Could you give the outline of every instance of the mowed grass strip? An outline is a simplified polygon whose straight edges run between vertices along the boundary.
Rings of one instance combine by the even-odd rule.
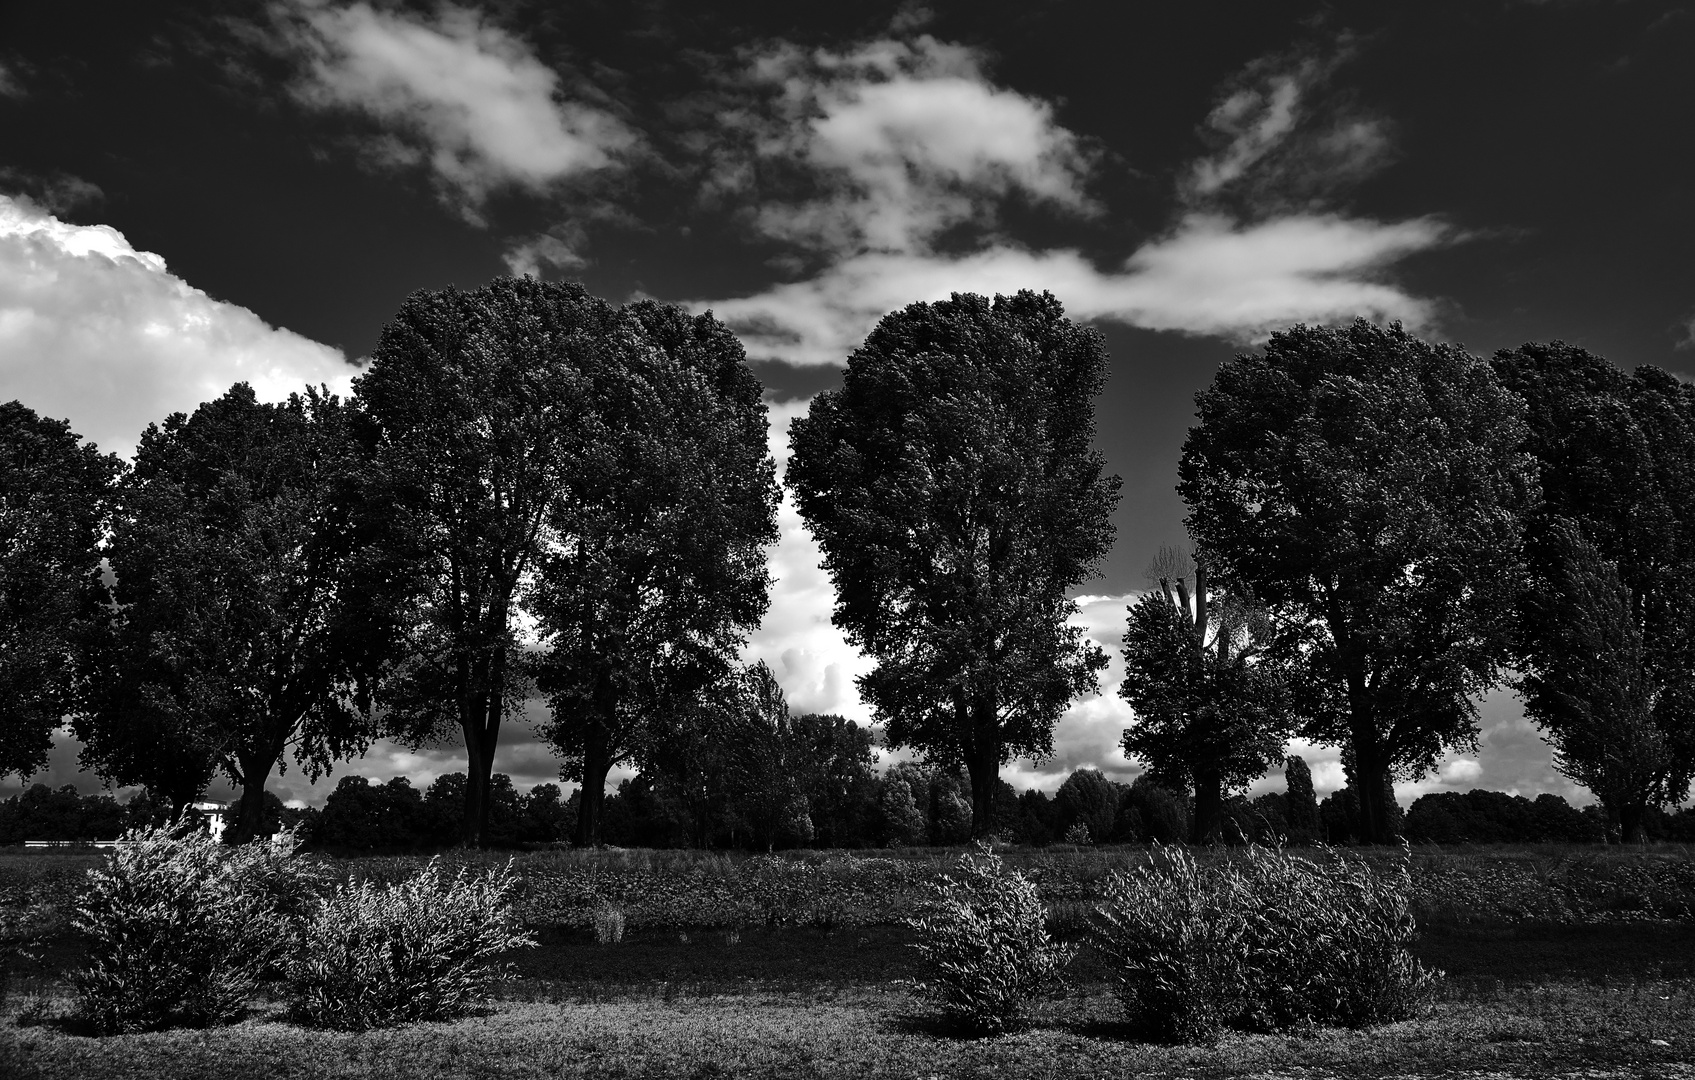
[[[1443,997],[1423,1017],[1368,1031],[1324,1029],[1300,1036],[1229,1035],[1210,1048],[1147,1044],[1123,1023],[1109,994],[1098,988],[1041,1004],[1031,1030],[991,1039],[965,1039],[936,1029],[928,1007],[904,985],[728,996],[630,994],[603,1000],[547,1000],[556,988],[546,983],[518,984],[514,995],[467,1019],[351,1036],[311,1031],[281,1022],[271,1007],[230,1028],[93,1039],[69,1033],[57,1024],[0,1024],[0,1074],[19,1080],[132,1078],[340,1078],[742,1077],[1371,1076],[1695,1076],[1695,986],[1648,981],[1628,987],[1558,984]]]

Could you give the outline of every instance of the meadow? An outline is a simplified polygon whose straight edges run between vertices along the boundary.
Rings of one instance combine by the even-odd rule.
[[[1415,849],[1411,862],[1421,961],[1446,972],[1426,1010],[1409,1020],[1370,1030],[1317,1029],[1290,1036],[1230,1034],[1205,1047],[1163,1045],[1127,1024],[1112,994],[1112,975],[1087,949],[1071,964],[1064,989],[1040,1004],[1027,1031],[989,1039],[964,1037],[943,1025],[916,983],[924,973],[902,919],[957,853],[931,849],[760,857],[681,851],[530,852],[512,856],[523,885],[517,911],[540,945],[510,954],[513,977],[485,1007],[465,1019],[353,1036],[309,1030],[283,1021],[280,996],[263,990],[242,1022],[225,1028],[90,1038],[71,1023],[68,975],[79,959],[67,912],[94,854],[0,852],[0,925],[8,975],[0,1017],[0,1077],[893,1076],[1215,1076],[1444,1075],[1695,1077],[1695,852],[1684,846],[1638,848],[1550,847]],[[1092,898],[1110,873],[1144,863],[1147,848],[1012,850],[1003,857],[1038,883],[1055,935],[1080,939]],[[415,871],[423,857],[315,858],[323,876],[393,880]],[[504,864],[506,854],[478,852],[444,856],[449,867]],[[1354,850],[1374,862],[1393,863],[1401,849]]]

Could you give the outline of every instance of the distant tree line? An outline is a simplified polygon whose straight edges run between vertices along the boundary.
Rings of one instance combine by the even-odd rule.
[[[458,842],[495,843],[511,801],[494,780],[501,730],[529,699],[548,705],[539,729],[580,791],[570,835],[580,845],[632,834],[657,842],[760,847],[951,835],[956,797],[975,838],[1006,831],[1014,803],[999,774],[1013,758],[1051,755],[1057,718],[1097,684],[1107,653],[1074,624],[1075,592],[1109,553],[1120,487],[1091,443],[1108,356],[1100,333],[1071,324],[1052,295],[956,296],[891,312],[848,358],[843,380],[791,424],[787,483],[835,588],[834,624],[874,662],[857,687],[890,749],[908,751],[931,779],[907,792],[926,824],[909,828],[899,785],[869,778],[870,735],[841,717],[791,716],[774,673],[737,657],[770,602],[766,561],[779,499],[760,387],[735,336],[717,319],[646,301],[615,308],[573,285],[523,279],[412,295],[388,324],[348,401],[310,388],[277,405],[260,403],[247,385],[146,429],[129,466],[13,401],[0,414],[0,774],[39,770],[65,718],[83,743],[82,764],[180,811],[220,775],[241,791],[230,840],[257,836],[274,814],[268,778],[292,766],[315,779],[385,736],[415,747],[451,738],[465,747]],[[1577,347],[1533,344],[1484,358],[1361,320],[1339,328],[1294,326],[1223,366],[1197,403],[1178,472],[1192,549],[1162,551],[1124,625],[1125,753],[1147,767],[1143,785],[1185,799],[1183,839],[1224,843],[1279,807],[1238,794],[1281,760],[1292,737],[1339,748],[1348,783],[1316,821],[1283,806],[1292,835],[1347,835],[1379,843],[1410,830],[1392,785],[1426,776],[1445,754],[1477,748],[1476,694],[1510,682],[1554,749],[1554,767],[1597,795],[1608,837],[1636,841],[1695,779],[1695,389],[1652,367],[1627,374]],[[1159,835],[1170,817],[1149,799],[1077,777],[1058,839]],[[616,797],[605,790],[614,767],[638,774]]]
[[[729,849],[872,848],[958,845],[970,836],[969,786],[964,776],[904,762],[877,776],[868,770],[857,776],[831,814],[790,823],[763,847],[744,810],[728,803],[708,826],[707,844]],[[1124,785],[1090,768],[1073,772],[1052,796],[1034,788],[1020,794],[1003,782],[993,798],[995,836],[1019,845],[1175,843],[1191,834],[1193,799],[1168,791],[1145,777]],[[287,824],[314,848],[346,853],[436,850],[457,844],[462,828],[464,772],[442,775],[420,792],[404,776],[378,783],[361,776],[343,776],[320,809],[291,809],[270,796],[260,830],[265,836]],[[1414,845],[1600,843],[1606,840],[1607,817],[1598,803],[1576,809],[1555,794],[1526,797],[1479,790],[1423,794],[1405,811],[1402,832]],[[111,795],[80,795],[69,785],[56,790],[38,784],[0,803],[0,845],[31,840],[114,840],[127,828],[163,822],[170,809],[141,792],[120,805]],[[1354,844],[1362,834],[1357,803],[1344,788],[1315,803],[1296,783],[1292,791],[1229,797],[1223,807],[1225,843]],[[615,846],[677,848],[699,846],[699,824],[675,790],[639,775],[625,780],[605,799],[604,839]],[[532,849],[571,841],[579,793],[563,798],[559,786],[546,782],[521,795],[504,773],[490,777],[490,847]],[[1695,808],[1648,813],[1643,830],[1649,841],[1695,843]],[[1301,758],[1292,758],[1289,772],[1306,769]]]

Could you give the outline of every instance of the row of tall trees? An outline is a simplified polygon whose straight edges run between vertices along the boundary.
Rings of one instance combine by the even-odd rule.
[[[1695,389],[1651,367],[1628,375],[1584,350],[1558,343],[1503,351],[1490,361],[1361,320],[1342,328],[1297,327],[1271,337],[1261,352],[1228,362],[1197,400],[1198,421],[1184,445],[1179,484],[1197,554],[1191,563],[1168,551],[1149,572],[1159,588],[1129,610],[1123,692],[1137,714],[1123,745],[1168,782],[1197,792],[1196,840],[1215,836],[1222,793],[1258,777],[1292,735],[1341,748],[1364,839],[1382,843],[1396,833],[1391,782],[1425,775],[1445,752],[1477,749],[1477,693],[1509,680],[1554,748],[1554,767],[1597,794],[1616,836],[1640,840],[1646,812],[1684,799],[1695,771]]]
[[[53,723],[69,710],[91,765],[119,783],[142,782],[181,804],[220,771],[244,789],[236,836],[252,834],[269,774],[291,762],[315,774],[384,733],[413,742],[462,738],[468,759],[463,840],[483,839],[500,727],[533,694],[548,702],[542,729],[581,788],[577,839],[595,842],[610,768],[631,763],[693,807],[701,830],[733,787],[765,836],[796,816],[795,740],[851,739],[844,729],[800,731],[768,670],[737,668],[736,651],[765,612],[777,497],[758,385],[734,336],[717,320],[646,302],[615,309],[575,286],[520,280],[412,296],[386,328],[350,402],[313,392],[265,406],[245,387],[146,431],[131,470],[15,404],[0,419],[6,435],[6,768],[39,766]],[[1576,348],[1534,345],[1486,360],[1361,320],[1341,329],[1294,327],[1224,366],[1198,400],[1179,475],[1196,557],[1165,554],[1127,621],[1123,693],[1136,715],[1124,743],[1164,783],[1194,793],[1194,838],[1217,836],[1227,794],[1277,762],[1290,735],[1341,747],[1366,838],[1393,833],[1391,785],[1476,742],[1475,694],[1511,673],[1556,749],[1556,765],[1594,790],[1627,836],[1646,808],[1683,797],[1693,769],[1695,391],[1649,368],[1628,376]],[[1073,591],[1105,558],[1120,488],[1091,444],[1107,353],[1099,333],[1073,325],[1050,294],[915,303],[886,317],[849,359],[843,382],[792,424],[788,482],[836,588],[835,624],[876,663],[858,686],[893,746],[969,777],[972,833],[991,830],[1001,768],[1013,757],[1048,754],[1057,717],[1105,668],[1107,655],[1070,621]],[[713,758],[738,739],[763,750],[738,766]]]
[[[656,742],[655,718],[681,711],[735,672],[735,653],[768,602],[764,549],[775,537],[776,492],[759,387],[734,336],[717,320],[645,301],[616,309],[570,285],[503,279],[478,290],[414,294],[385,330],[350,402],[313,390],[277,405],[259,403],[247,385],[144,431],[132,469],[81,445],[69,430],[14,403],[1,413],[6,455],[0,539],[5,545],[3,770],[27,772],[43,764],[53,728],[69,713],[87,765],[118,784],[141,783],[182,807],[220,773],[243,789],[234,839],[257,831],[268,776],[291,762],[315,775],[385,734],[415,743],[462,737],[468,759],[462,839],[476,843],[486,832],[490,778],[502,724],[537,686],[552,706],[548,732],[585,788],[578,838],[592,843],[606,771]]]

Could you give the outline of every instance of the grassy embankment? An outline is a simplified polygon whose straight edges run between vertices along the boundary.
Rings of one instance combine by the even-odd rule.
[[[1031,1030],[995,1040],[962,1039],[938,1028],[912,980],[920,974],[905,929],[889,924],[908,887],[947,863],[944,853],[908,852],[872,873],[840,861],[812,860],[812,869],[696,853],[536,853],[517,859],[528,886],[519,910],[539,929],[540,947],[513,955],[518,976],[479,1016],[364,1036],[312,1032],[285,1022],[275,994],[255,999],[250,1019],[230,1028],[93,1039],[75,1033],[65,975],[77,962],[77,944],[63,929],[63,903],[94,856],[0,854],[0,913],[34,958],[23,962],[0,1014],[0,1077],[393,1077],[692,1076],[1457,1075],[1695,1077],[1695,862],[1686,848],[1644,852],[1537,848],[1414,853],[1414,878],[1424,932],[1419,956],[1448,975],[1426,1015],[1369,1032],[1324,1030],[1296,1036],[1233,1035],[1211,1048],[1149,1044],[1121,1018],[1107,974],[1087,952],[1073,965],[1066,993],[1041,1005]],[[1093,883],[1146,853],[1126,851],[1013,853],[1009,860],[1041,880],[1059,933],[1076,934]],[[591,904],[615,903],[628,914],[624,941],[602,945],[593,940]],[[391,877],[409,871],[420,859],[328,860],[326,871]]]

